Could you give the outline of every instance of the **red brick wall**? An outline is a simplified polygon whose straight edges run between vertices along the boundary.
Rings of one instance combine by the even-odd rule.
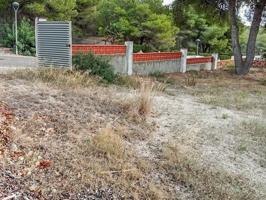
[[[95,45],[77,44],[73,44],[72,47],[72,51],[73,55],[80,53],[87,53],[91,52],[97,55],[110,55],[125,54],[126,52],[126,46],[124,45]]]
[[[174,60],[179,59],[181,58],[182,54],[181,52],[156,52],[152,53],[135,53],[133,54],[133,58],[134,62],[152,61],[170,60]]]
[[[187,60],[187,64],[195,64],[208,63],[212,62],[212,57],[203,57],[199,58],[188,58]]]

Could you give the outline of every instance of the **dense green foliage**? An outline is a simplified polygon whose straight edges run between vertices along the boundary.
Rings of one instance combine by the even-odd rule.
[[[182,10],[187,7],[192,6],[197,12],[202,13],[208,17],[210,22],[213,24],[217,23],[217,19],[222,19],[229,22],[230,28],[230,37],[231,41],[232,53],[234,56],[235,69],[235,73],[239,75],[243,75],[248,74],[253,64],[253,61],[256,54],[256,50],[257,44],[258,34],[263,24],[266,24],[266,17],[265,13],[266,9],[266,0],[211,0],[175,0],[174,6],[175,8],[177,17],[176,18],[178,22],[182,21]],[[241,19],[241,14],[244,14],[243,9],[246,9],[245,15],[246,15],[251,24],[248,28],[249,30],[248,39],[249,40],[245,41],[246,51],[243,51],[243,47],[241,48],[240,36],[241,26],[242,26]],[[188,20],[183,17],[186,21]]]
[[[225,54],[226,53],[230,54],[231,52],[229,36],[229,28],[227,22],[221,22],[217,21],[215,22],[209,19],[209,16],[205,13],[201,12],[196,9],[191,5],[182,5],[182,10],[177,2],[174,5],[174,11],[175,15],[174,19],[178,27],[180,27],[180,32],[178,33],[177,42],[179,48],[188,48],[191,52],[192,50],[196,51],[196,40],[200,38],[200,44],[199,44],[201,52],[205,53],[216,52]]]
[[[139,0],[102,0],[99,5],[98,20],[99,26],[99,30],[101,35],[110,37],[113,41],[118,40],[132,40],[135,44],[144,45],[149,45],[150,48],[154,50],[169,50],[175,46],[175,37],[177,32],[177,28],[173,24],[172,19],[170,14],[166,14],[163,8],[161,1],[145,1],[143,2]]]
[[[115,43],[119,43],[125,40],[132,40],[138,47],[141,51],[150,50],[156,51],[161,50],[172,50],[175,46],[175,40],[178,29],[174,24],[172,18],[172,14],[169,8],[163,5],[163,0],[52,0],[39,0],[33,1],[17,0],[21,4],[20,9],[19,16],[25,16],[29,18],[33,21],[36,16],[45,17],[51,20],[72,20],[74,29],[74,37],[100,36],[106,37],[109,42]],[[12,16],[13,14],[11,7],[12,0],[0,0],[0,15]]]
[[[39,1],[35,1],[32,3],[26,4],[26,11],[32,15],[36,15],[44,17],[47,17],[48,19],[65,20],[70,20],[75,16],[77,15],[76,4],[76,0],[37,0]]]
[[[90,36],[103,36],[108,42],[115,43],[122,43],[126,40],[134,41],[134,52],[143,51],[154,51],[177,50],[181,48],[188,48],[191,53],[196,52],[196,39],[200,39],[200,54],[207,54],[216,52],[227,58],[231,56],[232,53],[230,41],[230,29],[227,15],[218,8],[213,7],[216,1],[210,1],[214,4],[203,4],[201,0],[185,1],[187,0],[178,0],[174,1],[173,6],[163,6],[163,0],[51,0],[17,0],[20,4],[19,23],[23,16],[31,20],[32,25],[36,16],[45,17],[51,20],[72,20],[74,33],[73,38],[86,38]],[[0,0],[0,23],[12,23],[13,13],[11,6],[12,0]],[[257,46],[260,51],[265,51],[265,34],[262,30],[258,38]],[[241,28],[241,42],[244,51],[248,33],[247,28]],[[8,38],[9,42],[4,42],[9,46],[13,46],[13,36],[10,28]],[[32,38],[32,31],[29,31],[25,38]],[[24,54],[32,54],[34,49],[29,49]],[[27,42],[30,48],[32,47],[32,42]],[[23,43],[21,49],[28,48]]]
[[[109,83],[111,83],[115,81],[116,77],[116,75],[115,75],[111,65],[109,64],[107,60],[106,60],[101,57],[93,55],[95,54],[89,53],[87,54],[79,54],[74,56],[73,59],[73,63],[75,70],[78,70],[89,73],[89,74],[96,75],[100,77],[105,81]]]
[[[261,54],[266,53],[266,32],[265,30],[261,30],[258,35],[256,45],[256,54]],[[246,42],[248,39],[249,30],[246,28],[245,27],[240,36],[240,45],[241,43],[242,51],[245,52],[246,50]]]
[[[35,35],[33,26],[32,26],[28,20],[23,19],[19,24],[18,27],[18,39],[19,37],[18,44],[18,50],[19,54],[29,56],[35,55]],[[13,48],[15,43],[15,35],[11,26],[7,26],[7,24],[3,29],[3,36],[4,36],[0,42],[1,43],[5,46],[11,48]]]

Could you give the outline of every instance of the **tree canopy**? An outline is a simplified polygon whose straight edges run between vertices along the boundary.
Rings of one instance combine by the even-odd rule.
[[[228,20],[230,24],[231,45],[235,60],[236,73],[240,75],[248,73],[252,65],[254,59],[256,48],[256,44],[257,36],[259,32],[261,25],[265,18],[266,0],[212,0],[176,0],[177,7],[180,11],[182,6],[190,4],[195,6],[200,13],[204,12],[209,16],[211,20],[223,17],[229,15]],[[245,58],[243,58],[243,52],[241,48],[240,39],[240,22],[239,18],[240,10],[244,5],[248,10],[247,14],[251,21],[251,25],[249,28],[249,35],[246,43],[246,47]]]
[[[209,20],[209,16],[202,12],[199,12],[194,6],[190,4],[183,6],[181,10],[178,4],[180,2],[175,2],[174,7],[174,13],[176,13],[174,18],[177,25],[180,29],[177,40],[178,40],[179,47],[187,48],[191,50],[196,49],[196,40],[200,38],[201,42],[200,45],[202,52],[217,52],[230,53],[230,45],[228,35],[229,28],[226,22],[217,22],[213,23],[213,21]]]
[[[53,20],[72,20],[74,27],[74,36],[80,37],[84,37],[92,35],[104,36],[109,38],[113,42],[117,42],[125,40],[132,40],[138,45],[148,46],[148,50],[169,50],[175,47],[175,40],[178,29],[174,24],[172,18],[172,14],[168,7],[164,6],[162,0],[38,0],[34,1],[30,0],[18,0],[21,6],[20,9],[20,16],[27,16],[33,20],[35,16],[44,17]],[[0,0],[1,11],[6,12],[7,16],[12,14],[12,10],[8,10],[11,6],[12,1]]]
[[[131,40],[138,44],[142,45],[144,44],[149,45],[152,49],[159,50],[170,49],[175,46],[175,38],[177,33],[177,29],[173,24],[171,15],[168,15],[164,13],[161,1],[156,1],[158,5],[154,4],[155,0],[147,0],[143,2],[138,0],[104,0],[99,4],[98,11],[98,21],[99,33],[102,35],[108,36],[114,39]]]

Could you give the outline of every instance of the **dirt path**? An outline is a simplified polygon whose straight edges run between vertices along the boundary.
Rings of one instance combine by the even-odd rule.
[[[169,96],[163,95],[155,96],[154,101],[154,107],[157,115],[152,118],[159,127],[149,141],[138,143],[136,147],[138,154],[150,160],[157,160],[162,148],[166,144],[174,144],[179,146],[189,154],[196,156],[201,165],[212,168],[214,170],[228,173],[234,175],[243,177],[250,181],[250,185],[254,185],[259,194],[256,194],[261,197],[266,195],[266,173],[265,166],[260,163],[265,162],[264,157],[259,157],[260,147],[247,136],[238,134],[238,129],[244,121],[262,121],[262,123],[266,123],[265,119],[262,119],[257,116],[252,115],[248,115],[248,113],[230,110],[219,107],[215,107],[197,102],[196,98],[185,94],[181,94],[177,92],[177,96]],[[241,146],[243,141],[247,142],[251,146],[244,152],[238,150]]]

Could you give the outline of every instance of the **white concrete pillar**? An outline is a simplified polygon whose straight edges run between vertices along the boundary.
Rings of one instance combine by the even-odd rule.
[[[132,41],[127,41],[125,42],[126,50],[126,70],[128,75],[132,75],[133,73],[133,45],[134,45]]]
[[[188,50],[186,49],[181,49],[182,56],[181,59],[181,65],[180,72],[182,73],[186,73],[187,60],[187,56]]]
[[[216,70],[218,66],[218,53],[214,53],[213,55],[212,53],[212,58],[213,58],[212,62],[212,66],[211,70]]]
[[[36,53],[36,57],[38,57],[38,28],[37,30],[38,26],[38,23],[39,19],[37,16],[35,19],[35,43]]]

